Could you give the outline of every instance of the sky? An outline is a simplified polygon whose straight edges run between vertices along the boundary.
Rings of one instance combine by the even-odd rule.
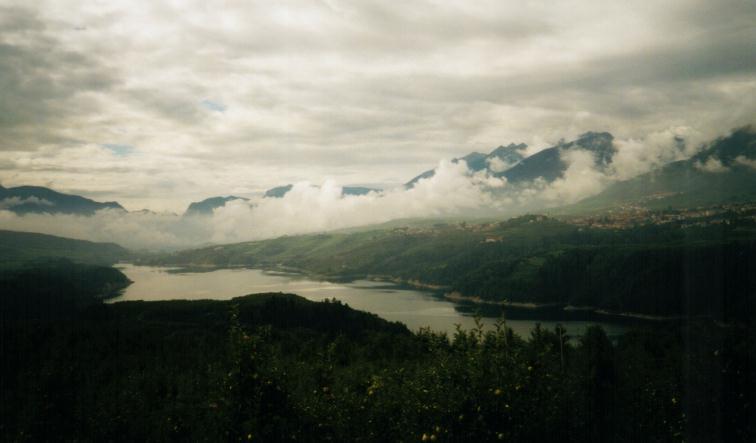
[[[707,140],[737,127],[756,122],[756,4],[753,0],[589,1],[231,1],[134,1],[0,0],[0,185],[40,185],[101,200],[119,200],[127,209],[182,212],[190,202],[217,195],[254,195],[274,186],[305,181],[316,184],[395,186],[447,159],[512,143],[528,143],[529,153],[590,130],[611,132],[633,157],[623,174],[628,176],[647,147],[664,134],[688,134],[695,140]]]

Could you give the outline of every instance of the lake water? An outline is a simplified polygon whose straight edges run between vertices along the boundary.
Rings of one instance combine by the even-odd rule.
[[[442,299],[430,292],[408,289],[389,283],[361,280],[348,283],[336,283],[312,280],[298,274],[272,272],[255,269],[220,269],[204,272],[181,272],[168,268],[137,266],[126,264],[117,267],[134,282],[119,296],[109,302],[136,300],[208,299],[225,300],[248,294],[270,292],[294,293],[313,301],[335,298],[356,309],[374,313],[387,320],[403,322],[412,330],[427,326],[434,330],[453,334],[456,323],[467,329],[474,327],[474,318],[470,312],[470,306],[465,306]],[[597,324],[603,326],[609,336],[617,336],[627,330],[627,325],[612,322],[562,319],[550,319],[508,319],[506,324],[518,334],[526,338],[537,321],[545,328],[553,329],[560,322],[571,336],[581,335],[588,325]],[[489,326],[496,322],[496,318],[482,317],[483,324]]]

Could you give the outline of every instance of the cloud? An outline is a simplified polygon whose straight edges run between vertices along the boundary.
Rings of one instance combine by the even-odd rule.
[[[115,242],[133,249],[175,249],[200,244],[211,236],[210,229],[199,220],[182,219],[176,215],[134,212],[124,214],[120,211],[108,210],[100,210],[92,217],[66,214],[33,214],[17,215],[9,211],[0,210],[0,227],[12,230],[43,233],[78,239],[106,242]]]
[[[514,165],[498,157],[491,157],[486,160],[489,169],[494,172],[502,172],[508,169]]]
[[[693,165],[698,169],[705,172],[714,173],[721,173],[729,171],[729,168],[722,163],[718,158],[712,156],[712,157],[707,158],[705,162],[698,161]]]
[[[112,88],[119,82],[117,72],[97,56],[84,50],[66,45],[56,33],[55,26],[38,12],[19,7],[0,6],[0,110],[0,135],[2,139],[1,150],[17,149],[33,150],[43,145],[52,144],[62,147],[81,139],[84,134],[72,129],[78,122],[101,111],[95,96]]]
[[[611,167],[610,175],[619,180],[625,180],[660,167],[667,163],[688,158],[703,148],[705,140],[701,133],[689,127],[673,127],[651,133],[641,138],[615,139],[614,143],[617,148]]]
[[[20,205],[28,204],[35,205],[51,206],[53,203],[45,199],[41,199],[37,197],[32,196],[27,198],[15,197],[10,197],[0,200],[0,210],[11,208]]]
[[[411,190],[401,187],[359,196],[342,194],[342,187],[333,179],[321,183],[297,182],[283,198],[256,198],[249,201],[234,200],[215,210],[211,216],[180,216],[170,213],[99,211],[93,216],[35,214],[17,215],[0,209],[0,227],[5,229],[40,232],[68,237],[99,241],[113,241],[133,249],[178,249],[213,243],[227,243],[325,231],[380,223],[398,219],[458,216],[470,218],[485,216],[511,216],[528,211],[563,205],[598,192],[613,178],[595,169],[592,154],[584,151],[565,151],[562,156],[568,167],[563,177],[549,184],[539,180],[524,186],[510,186],[505,179],[490,176],[486,171],[470,172],[465,162],[440,161],[432,177],[420,180]]]
[[[608,181],[606,175],[595,168],[595,161],[592,152],[580,150],[570,150],[561,152],[561,159],[568,165],[562,177],[557,179],[544,188],[536,198],[543,200],[551,207],[574,203],[586,197],[596,194],[602,190]]]
[[[621,3],[587,1],[565,2],[365,2],[287,0],[279,2],[155,1],[136,9],[127,1],[84,3],[64,0],[29,2],[9,1],[0,13],[0,180],[16,184],[60,184],[66,188],[101,192],[105,199],[177,211],[200,196],[259,191],[284,183],[332,179],[345,184],[395,184],[404,182],[437,161],[514,142],[525,142],[534,150],[590,130],[608,130],[629,143],[618,174],[631,175],[674,153],[646,136],[681,127],[695,128],[706,139],[738,126],[756,122],[756,27],[756,4],[746,0]],[[116,143],[140,148],[111,168],[100,167],[79,154],[90,147]]]
[[[756,159],[751,159],[744,156],[738,156],[735,160],[737,164],[741,164],[742,165],[747,166],[753,169],[756,169]]]
[[[411,190],[401,188],[359,196],[342,195],[342,187],[332,180],[316,185],[306,182],[296,183],[284,198],[259,198],[253,201],[234,200],[219,208],[209,217],[183,217],[168,213],[132,212],[125,214],[119,211],[103,210],[90,217],[71,215],[29,214],[19,216],[7,211],[0,211],[0,226],[6,229],[38,232],[97,241],[113,241],[134,249],[168,249],[183,248],[210,243],[224,243],[324,231],[383,222],[396,219],[422,217],[440,217],[456,215],[475,216],[503,210],[505,200],[495,197],[489,190],[506,186],[504,180],[482,174],[472,174],[462,162],[441,161],[433,178],[422,180]]]
[[[226,242],[239,241],[245,237],[262,238],[322,231],[384,222],[396,219],[420,217],[439,217],[463,214],[474,216],[498,204],[482,185],[489,183],[484,179],[470,175],[465,165],[444,161],[438,165],[436,174],[431,179],[421,180],[413,189],[407,190],[402,188],[360,196],[342,196],[341,187],[332,181],[327,181],[319,187],[306,182],[297,183],[282,199],[262,199],[253,206],[237,201],[216,210],[212,218],[214,229],[213,242]]]

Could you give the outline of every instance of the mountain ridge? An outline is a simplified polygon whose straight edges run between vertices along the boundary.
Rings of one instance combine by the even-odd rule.
[[[242,197],[231,195],[227,196],[222,196],[210,197],[200,201],[190,203],[183,215],[186,216],[205,216],[212,215],[214,210],[223,206],[230,201],[240,200],[244,201],[248,201],[249,199]]]
[[[32,213],[56,213],[86,215],[93,215],[97,210],[108,209],[127,211],[116,201],[100,202],[82,196],[62,193],[45,187],[37,186],[22,186],[7,188],[0,186],[0,209],[6,209],[20,215]]]
[[[632,178],[611,184],[600,193],[565,208],[566,212],[593,211],[607,209],[624,204],[635,204],[655,208],[696,206],[712,204],[717,202],[726,203],[756,200],[756,132],[751,126],[734,130],[730,135],[716,139],[701,151],[690,158],[669,163],[659,168]]]
[[[6,268],[10,266],[18,266],[29,260],[37,260],[43,258],[62,258],[82,263],[111,265],[122,259],[128,258],[132,255],[130,251],[115,243],[109,242],[96,242],[46,234],[30,232],[4,230],[0,229],[0,268]]]
[[[342,186],[342,196],[352,195],[353,196],[358,196],[365,195],[371,192],[381,192],[383,189],[355,186]],[[288,184],[286,185],[278,186],[267,190],[264,195],[265,198],[282,198],[293,188],[293,184]]]
[[[609,132],[586,132],[573,141],[569,142],[561,141],[553,147],[544,149],[522,160],[507,170],[494,174],[498,177],[505,177],[509,183],[525,183],[541,178],[550,182],[562,177],[568,166],[563,160],[561,154],[566,151],[581,150],[591,152],[594,156],[595,165],[601,169],[606,168],[611,162],[616,149],[613,144],[614,137]]]
[[[457,163],[463,160],[469,169],[474,172],[486,170],[490,172],[497,172],[491,169],[491,163],[495,163],[500,162],[497,168],[510,168],[525,158],[520,152],[526,149],[527,145],[523,143],[517,144],[511,143],[506,146],[502,145],[493,149],[490,153],[486,154],[478,152],[472,152],[462,157],[452,159],[452,163]],[[405,183],[404,187],[408,189],[414,187],[420,180],[430,178],[435,175],[435,169],[431,169],[423,172]]]

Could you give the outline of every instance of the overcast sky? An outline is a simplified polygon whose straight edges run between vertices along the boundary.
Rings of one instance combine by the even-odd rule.
[[[256,193],[276,185],[305,180],[317,183],[329,178],[341,184],[401,184],[445,158],[489,150],[501,144],[526,142],[533,150],[589,130],[609,131],[621,139],[643,139],[652,133],[685,127],[709,138],[756,120],[756,3],[752,0],[632,1],[268,1],[0,1],[0,182],[5,186],[37,184],[102,200],[119,200],[129,209],[183,210],[189,201],[215,195]]]

